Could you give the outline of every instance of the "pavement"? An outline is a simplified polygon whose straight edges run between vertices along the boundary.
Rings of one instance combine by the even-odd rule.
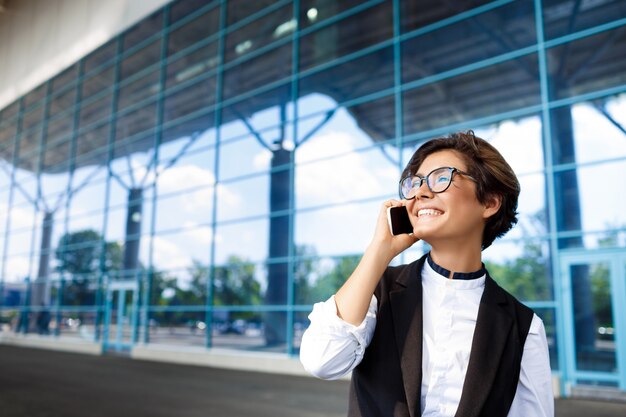
[[[172,417],[290,417],[337,417],[346,415],[348,388],[348,381],[323,381],[310,377],[291,376],[142,361],[116,356],[95,356],[20,347],[0,345],[0,417],[159,417],[163,416]],[[556,415],[572,417],[626,417],[626,403],[569,399],[556,399]]]

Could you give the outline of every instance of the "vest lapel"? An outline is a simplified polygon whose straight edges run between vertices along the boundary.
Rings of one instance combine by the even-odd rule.
[[[422,332],[423,328],[422,315],[422,299],[421,270],[426,256],[415,262],[396,279],[395,285],[390,291],[390,300],[396,343],[400,360],[402,376],[410,417],[419,417],[421,412],[422,354]]]
[[[477,317],[477,321],[473,338],[469,362],[462,393],[456,417],[477,417],[485,402],[491,390],[503,350],[513,323],[513,318],[499,305],[506,304],[506,299],[502,291],[488,274],[485,283],[485,289],[482,296]]]

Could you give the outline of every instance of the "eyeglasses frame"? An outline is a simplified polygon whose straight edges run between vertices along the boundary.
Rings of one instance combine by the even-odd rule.
[[[399,183],[399,194],[401,199],[410,200],[417,198],[415,196],[408,198],[403,195],[402,189],[402,185],[405,180],[416,177],[420,179],[419,185],[417,187],[413,187],[410,189],[417,188],[421,188],[422,184],[425,182],[428,188],[433,194],[437,194],[445,192],[451,185],[453,180],[456,173],[460,174],[476,182],[478,181],[466,172],[454,167],[443,167],[439,167],[432,170],[427,174],[423,177],[417,174],[413,175],[409,175],[402,178]],[[448,169],[450,172],[450,179],[448,183],[444,189],[440,191],[434,191],[431,187],[428,181],[428,178],[432,173],[442,169]]]

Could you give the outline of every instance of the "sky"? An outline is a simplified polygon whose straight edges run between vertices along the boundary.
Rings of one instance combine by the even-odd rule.
[[[381,201],[397,195],[398,167],[398,150],[388,145],[385,149],[389,157],[378,148],[371,148],[371,141],[346,110],[340,108],[314,136],[298,147],[296,155],[296,208],[303,211],[296,216],[294,233],[296,244],[312,246],[321,257],[362,253],[370,240]],[[132,166],[136,182],[145,176],[145,184],[152,184],[156,178],[159,198],[155,225],[157,234],[152,241],[146,235],[141,242],[141,262],[150,263],[149,248],[153,248],[152,262],[158,270],[183,271],[194,259],[208,264],[210,255],[215,154],[211,145],[215,140],[213,132],[206,132],[187,150],[191,153],[164,170],[169,158],[177,154],[187,141],[172,142],[161,148],[157,178],[152,170],[146,175],[146,162],[152,154],[136,154],[129,163],[124,158],[113,163],[113,172],[121,172]],[[254,262],[263,262],[268,252],[269,174],[271,153],[254,138],[229,141],[221,150],[219,175],[222,182],[216,187],[218,221],[225,222],[215,232],[216,262],[220,263],[235,254]],[[588,103],[573,106],[577,159],[584,163],[607,159],[623,158],[617,162],[580,168],[578,174],[584,231],[626,226],[626,177],[626,136]],[[486,139],[499,149],[518,175],[522,186],[519,204],[520,223],[508,236],[517,238],[534,229],[528,218],[545,206],[540,118],[533,116],[476,130],[476,134]],[[74,184],[79,184],[94,173],[90,183],[74,195],[70,208],[70,222],[65,226],[65,202],[57,212],[53,240],[54,246],[66,229],[73,231],[89,228],[102,230],[106,170],[92,167],[77,169]],[[16,193],[10,224],[11,233],[5,269],[7,281],[20,280],[29,273],[36,274],[37,256],[30,256],[34,211],[20,193]],[[123,243],[126,212],[127,187],[132,183],[129,175],[121,175],[123,183],[111,182],[110,214],[107,220],[106,239]],[[520,255],[519,245],[509,244],[495,245],[484,253],[487,260],[500,261]],[[626,94],[608,101],[607,110],[626,127]],[[152,188],[148,187],[144,193],[142,228],[147,235],[152,221]],[[251,122],[255,128],[265,127],[275,116],[271,109],[252,117]],[[0,194],[0,230],[5,234],[8,194],[6,190]],[[46,180],[47,187],[62,190],[68,185],[64,176],[50,176]],[[239,122],[224,132],[226,139],[246,131]],[[37,219],[35,250],[39,245],[40,214]],[[270,129],[262,135],[269,142],[277,133]],[[302,124],[302,135],[317,121]],[[415,149],[404,149],[403,160],[407,160]],[[420,248],[414,248],[406,258],[417,257]],[[6,241],[1,238],[0,250]],[[239,224],[236,219],[247,219]]]

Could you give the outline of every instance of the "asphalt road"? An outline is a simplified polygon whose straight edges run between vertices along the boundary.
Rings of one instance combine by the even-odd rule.
[[[322,381],[311,378],[225,370],[220,369],[140,361],[114,356],[93,356],[0,345],[0,417],[162,417],[249,417],[298,417],[345,416],[348,390],[347,381]],[[557,416],[578,417],[599,417],[626,416],[626,404],[575,400],[557,400]]]

